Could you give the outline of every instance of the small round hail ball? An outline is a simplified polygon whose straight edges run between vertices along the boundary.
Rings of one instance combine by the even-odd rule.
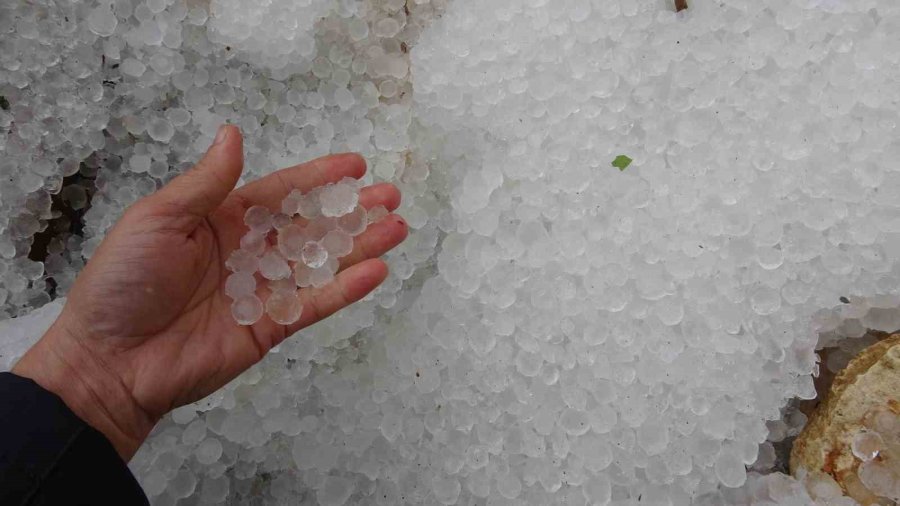
[[[247,295],[255,294],[256,286],[256,281],[254,275],[250,272],[237,272],[230,275],[227,279],[225,285],[225,291],[226,295],[235,300]]]
[[[294,280],[297,287],[306,288],[312,285],[311,276],[314,271],[315,270],[310,268],[301,262],[297,262],[294,267]]]
[[[87,18],[87,25],[91,32],[102,37],[107,37],[113,35],[118,24],[118,20],[112,9],[111,5],[101,5],[91,11]]]
[[[862,430],[854,436],[851,442],[851,450],[853,455],[864,462],[870,461],[876,458],[882,450],[884,446],[884,442],[881,436],[876,432],[866,430]]]
[[[305,233],[308,238],[307,241],[320,241],[329,231],[337,229],[337,219],[335,218],[321,216],[308,222],[305,228]]]
[[[310,285],[316,288],[319,288],[326,285],[332,281],[339,267],[339,261],[335,258],[329,258],[320,268],[312,269],[309,274],[309,281]]]
[[[266,208],[262,206],[253,206],[246,210],[244,217],[244,222],[251,230],[261,233],[267,232],[272,228],[273,222],[273,217],[271,212]]]
[[[857,474],[860,482],[874,495],[890,499],[894,498],[897,485],[898,479],[888,464],[873,460],[873,461],[864,462],[858,467]],[[896,502],[890,502],[886,504],[896,504]],[[896,495],[900,498],[900,493]]]
[[[353,211],[357,207],[359,196],[357,188],[354,185],[344,182],[336,184],[327,186],[322,189],[319,198],[321,205],[321,214],[327,217],[340,217]]]
[[[263,314],[264,310],[262,301],[255,295],[251,294],[242,297],[234,301],[231,308],[234,319],[241,325],[251,325],[259,321]]]
[[[302,260],[302,249],[308,240],[306,232],[304,228],[295,224],[291,224],[279,230],[277,241],[277,245],[280,252],[286,259],[293,261],[298,261]]]
[[[329,256],[333,256],[337,258],[343,257],[352,252],[354,244],[353,237],[349,234],[340,230],[332,230],[327,233],[322,240],[322,244],[328,252]]]
[[[287,278],[291,275],[291,271],[290,267],[283,257],[276,251],[272,250],[263,255],[259,262],[260,268],[260,274],[265,278],[269,280],[279,280]]]
[[[900,415],[896,415],[890,411],[886,410],[878,410],[873,417],[872,428],[877,432],[881,434],[900,434]]]
[[[262,255],[265,251],[267,243],[266,242],[266,234],[251,230],[241,238],[240,243],[241,249],[251,254],[258,256]]]
[[[353,236],[357,236],[366,230],[368,223],[368,214],[365,208],[358,204],[357,207],[351,212],[342,216],[338,220],[338,227],[345,232]]]
[[[292,225],[292,217],[282,213],[280,213],[273,216],[273,226],[276,230],[281,231],[286,227]]]
[[[388,210],[383,206],[379,205],[374,207],[367,212],[367,218],[368,224],[376,223],[381,220],[389,214]]]
[[[269,281],[268,286],[271,292],[275,292],[296,293],[297,286],[292,276],[284,279],[272,281]]]
[[[313,241],[308,241],[303,247],[301,251],[302,262],[309,267],[315,269],[321,267],[328,259],[328,252],[320,243]]]
[[[319,190],[318,188],[300,197],[298,203],[297,213],[304,218],[309,219],[315,218],[321,215],[321,209],[319,199],[320,188]]]
[[[282,202],[281,207],[282,213],[289,216],[293,216],[300,213],[300,205],[304,198],[303,193],[295,189],[288,194]]]
[[[269,297],[266,303],[266,312],[275,323],[282,325],[289,325],[295,323],[300,319],[302,312],[302,305],[295,291],[275,291]]]
[[[259,264],[259,260],[258,256],[244,249],[237,249],[232,252],[226,262],[226,267],[233,272],[247,272],[252,273],[258,270]]]

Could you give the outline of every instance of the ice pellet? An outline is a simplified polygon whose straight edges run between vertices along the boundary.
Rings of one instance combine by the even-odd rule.
[[[118,19],[112,11],[111,5],[107,4],[101,4],[90,12],[87,19],[90,30],[95,34],[102,37],[108,37],[113,35],[118,24]]]
[[[246,272],[236,272],[232,274],[227,278],[225,286],[225,293],[234,300],[254,293],[256,289],[256,281],[252,273],[244,271]]]
[[[301,247],[301,257],[304,264],[311,268],[315,269],[321,267],[325,263],[328,258],[328,251],[318,241],[308,241]]]
[[[331,230],[323,238],[321,243],[327,251],[329,255],[339,258],[348,255],[353,249],[354,241],[351,235],[341,230]]]
[[[232,305],[232,314],[236,321],[241,325],[251,325],[259,321],[263,314],[263,303],[255,294],[247,295],[235,300]]]
[[[263,233],[267,232],[272,228],[273,216],[271,212],[266,208],[262,206],[253,206],[248,208],[244,216],[244,222],[253,232]]]
[[[295,292],[275,291],[268,298],[266,302],[266,313],[274,322],[283,325],[289,325],[297,322],[300,318],[302,311],[302,304]]]
[[[286,260],[277,251],[271,250],[264,254],[259,261],[259,271],[262,276],[269,280],[280,280],[291,276],[291,269]]]
[[[237,249],[232,252],[226,261],[226,267],[233,272],[247,272],[252,273],[257,271],[259,267],[259,257],[253,253],[242,249]]]
[[[866,430],[863,430],[854,435],[851,441],[851,450],[854,456],[864,462],[870,461],[877,457],[884,445],[882,438],[878,433]]]
[[[389,214],[388,210],[383,206],[379,205],[372,208],[368,210],[367,219],[367,223],[370,224],[375,223],[381,220]]]
[[[366,230],[368,223],[368,217],[366,209],[359,205],[353,211],[340,217],[337,222],[340,229],[352,236],[357,236]]]
[[[330,185],[323,187],[319,196],[319,200],[321,203],[321,214],[327,217],[339,217],[347,214],[351,212],[356,208],[358,201],[358,192],[348,183],[341,182],[341,183]]]

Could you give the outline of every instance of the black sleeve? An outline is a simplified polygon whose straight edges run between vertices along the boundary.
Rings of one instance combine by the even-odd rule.
[[[148,500],[126,465],[105,437],[80,419],[55,395],[43,389],[33,381],[8,373],[0,373],[0,506],[71,505],[148,505]]]

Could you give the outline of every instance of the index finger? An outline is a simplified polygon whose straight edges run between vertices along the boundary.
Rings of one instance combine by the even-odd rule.
[[[305,193],[317,187],[330,183],[335,183],[346,177],[357,179],[361,178],[366,172],[366,160],[357,153],[345,153],[326,156],[298,165],[279,170],[262,178],[238,188],[235,192],[239,197],[252,204],[269,207],[280,205],[281,201],[293,190],[297,189]]]

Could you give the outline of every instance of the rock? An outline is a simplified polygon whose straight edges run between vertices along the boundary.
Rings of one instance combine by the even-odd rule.
[[[862,461],[852,453],[851,444],[858,433],[871,429],[874,415],[892,413],[894,417],[900,417],[900,334],[896,334],[865,349],[837,375],[826,400],[813,412],[809,422],[794,443],[791,455],[790,466],[792,474],[799,477],[806,473],[813,475],[820,473],[827,474],[840,485],[844,493],[864,505],[885,504],[863,484],[858,474]],[[887,467],[896,475],[900,477],[900,461],[888,452],[884,452],[875,459]],[[886,436],[898,438],[900,434],[894,433]]]

